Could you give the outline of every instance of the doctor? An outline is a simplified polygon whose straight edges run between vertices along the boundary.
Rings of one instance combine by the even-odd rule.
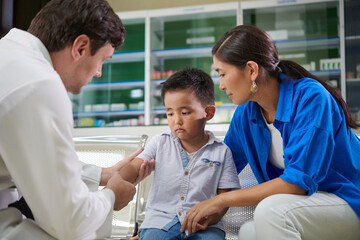
[[[360,238],[360,141],[350,128],[359,126],[353,121],[348,107],[338,92],[294,62],[279,60],[275,45],[267,34],[254,26],[240,25],[227,32],[215,45],[212,50],[214,66],[220,77],[220,87],[238,107],[235,112],[225,139],[232,152],[239,173],[249,163],[259,183],[253,187],[225,193],[198,204],[188,211],[182,227],[183,232],[187,228],[190,233],[199,229],[198,221],[226,207],[257,205],[254,215],[254,220],[245,224],[240,230],[239,239],[278,240],[303,239],[351,240]]]
[[[111,233],[112,210],[119,210],[128,204],[135,194],[135,184],[150,172],[152,167],[145,163],[135,183],[125,182],[118,173],[121,167],[133,159],[142,149],[112,167],[102,169],[98,167],[83,164],[79,161],[75,151],[72,136],[73,127],[72,108],[67,92],[78,94],[83,86],[90,82],[93,76],[100,77],[103,64],[124,41],[125,30],[119,18],[110,7],[106,0],[52,0],[43,8],[33,20],[27,32],[15,28],[0,40],[0,211],[0,239],[91,239],[109,237]],[[32,211],[35,221],[24,219],[18,209],[6,206],[18,198],[16,188],[21,193]],[[107,186],[103,191],[96,191],[99,185]]]

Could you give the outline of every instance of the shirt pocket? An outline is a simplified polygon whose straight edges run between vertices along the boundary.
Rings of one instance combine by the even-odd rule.
[[[197,161],[193,168],[191,169],[190,182],[192,188],[196,188],[198,192],[202,193],[206,195],[205,199],[209,198],[216,195],[216,190],[218,187],[221,174],[222,170],[222,162],[212,160],[208,158],[202,158]]]
[[[215,175],[216,177],[220,176],[220,175],[222,168],[222,163],[218,161],[209,159],[210,158],[201,158],[195,165],[193,169],[193,174],[197,176],[202,176],[201,178],[209,180],[210,179],[214,179]]]

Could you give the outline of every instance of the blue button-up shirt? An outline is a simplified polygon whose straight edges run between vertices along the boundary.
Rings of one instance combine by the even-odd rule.
[[[189,162],[177,136],[172,133],[163,133],[152,138],[150,142],[146,145],[145,149],[138,157],[145,160],[155,159],[154,178],[149,195],[148,199],[145,219],[140,228],[152,228],[167,229],[174,225],[179,221],[182,223],[185,217],[187,210],[199,202],[209,199],[217,195],[217,189],[233,189],[240,188],[239,180],[230,149],[222,142],[216,138],[211,132],[207,131],[209,138],[208,143],[195,153],[193,157]],[[211,226],[225,230],[221,220],[219,223]]]
[[[350,204],[356,213],[360,216],[360,141],[353,131],[346,126],[344,113],[340,105],[330,93],[316,80],[305,78],[293,81],[285,79],[285,75],[281,74],[280,94],[275,119],[273,124],[280,132],[283,139],[283,143],[285,170],[278,169],[269,162],[269,153],[271,138],[257,103],[251,102],[238,106],[235,112],[226,137],[225,142],[232,151],[238,173],[249,163],[259,183],[279,177],[308,191],[309,196],[317,190],[331,192],[342,198]]]

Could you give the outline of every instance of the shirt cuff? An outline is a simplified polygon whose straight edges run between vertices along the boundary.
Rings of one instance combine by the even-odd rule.
[[[82,163],[82,179],[88,187],[91,192],[93,192],[97,191],[100,183],[101,175],[102,168],[101,167],[89,164],[86,164]]]

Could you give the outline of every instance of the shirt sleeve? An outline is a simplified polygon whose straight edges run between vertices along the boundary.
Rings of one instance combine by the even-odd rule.
[[[90,164],[88,164],[81,162],[82,166],[82,172],[81,176],[83,180],[88,187],[90,191],[94,192],[98,190],[100,182],[102,168],[101,167]]]
[[[144,160],[148,160],[148,161],[152,159],[156,159],[156,155],[159,142],[160,140],[161,142],[161,135],[157,135],[153,137],[152,137],[148,144],[145,145],[144,151],[140,153],[137,157],[142,159]]]
[[[115,197],[113,192],[108,189],[91,193],[81,177],[82,165],[76,154],[72,137],[72,111],[71,103],[60,79],[48,76],[50,80],[46,80],[21,87],[9,95],[6,104],[1,104],[0,123],[0,129],[1,153],[6,166],[17,187],[22,193],[33,213],[37,224],[48,233],[58,239],[92,239],[110,236],[112,227],[105,226],[103,229],[103,223],[107,224],[112,212]]]
[[[234,114],[227,133],[224,140],[225,144],[229,147],[232,153],[232,157],[233,157],[237,172],[238,173],[240,173],[245,167],[248,163],[248,161],[244,152],[240,137],[238,136],[244,136],[240,134],[239,135],[239,130],[237,126],[237,122],[240,118],[239,113],[239,107],[238,107],[235,112]]]
[[[320,91],[309,89],[307,94],[300,94],[299,98],[296,103],[296,113],[293,122],[292,131],[289,138],[284,140],[284,155],[285,169],[283,173],[280,177],[286,181],[294,184],[308,191],[309,196],[317,191],[318,185],[327,175],[330,166],[335,144],[333,134],[333,129],[337,129],[341,121],[337,121],[341,118],[339,110],[332,111],[338,109],[338,105],[328,92]]]

